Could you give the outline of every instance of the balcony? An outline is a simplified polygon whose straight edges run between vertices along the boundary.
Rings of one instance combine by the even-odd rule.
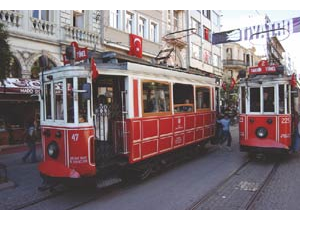
[[[223,66],[226,67],[232,66],[241,67],[245,68],[247,66],[245,62],[243,60],[227,59],[228,60],[223,60]]]
[[[6,25],[19,27],[21,24],[21,19],[23,16],[23,15],[17,12],[9,10],[0,10],[0,22],[1,22]]]
[[[52,22],[39,19],[31,17],[30,19],[32,23],[33,29],[34,27],[35,32],[37,32],[50,35],[54,35],[54,31],[55,31],[56,24],[52,23]]]
[[[81,28],[80,28],[67,25],[65,27],[64,25],[65,35],[67,39],[68,37],[68,40],[73,40],[90,44],[94,44],[98,43],[99,38],[99,34],[88,31]]]

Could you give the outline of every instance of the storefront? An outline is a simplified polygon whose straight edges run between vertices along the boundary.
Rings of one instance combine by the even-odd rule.
[[[39,112],[40,108],[38,98],[40,91],[40,84],[39,80],[24,79],[12,78],[6,78],[3,83],[0,83],[0,146],[3,145],[19,144],[24,143],[24,133],[27,123],[35,119],[39,122]]]

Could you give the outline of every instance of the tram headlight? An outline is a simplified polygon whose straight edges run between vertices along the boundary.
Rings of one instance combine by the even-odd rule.
[[[59,149],[58,144],[54,141],[53,141],[50,143],[49,144],[47,148],[48,155],[52,158],[55,159],[57,158],[59,153]]]
[[[268,134],[268,133],[267,129],[263,127],[260,127],[256,129],[256,136],[260,138],[266,138]]]

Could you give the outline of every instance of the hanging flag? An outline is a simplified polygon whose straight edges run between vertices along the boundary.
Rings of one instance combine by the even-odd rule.
[[[98,71],[96,67],[96,64],[93,57],[91,59],[91,65],[92,79],[95,80],[98,76],[99,75]]]
[[[134,34],[130,34],[130,49],[128,54],[134,56],[139,57],[137,58],[142,58],[142,37],[138,36]]]
[[[224,81],[222,84],[222,88],[226,91],[226,83]]]
[[[295,74],[292,74],[291,79],[291,84],[292,88],[296,87],[297,83]]]
[[[231,91],[234,87],[236,83],[235,79],[232,77],[231,80],[230,89]]]

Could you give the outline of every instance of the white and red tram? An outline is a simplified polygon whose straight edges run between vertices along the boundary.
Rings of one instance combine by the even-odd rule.
[[[127,62],[123,63],[97,63],[99,76],[93,81],[90,65],[83,65],[58,67],[48,71],[44,72],[42,79],[41,110],[41,122],[43,161],[38,167],[43,178],[48,179],[85,178],[96,178],[98,174],[117,173],[129,166],[140,165],[153,159],[179,148],[204,143],[214,136],[217,102],[219,98],[219,88],[214,78],[189,73],[157,66]]]
[[[241,78],[239,87],[240,103],[239,136],[240,147],[242,151],[247,151],[251,153],[262,152],[262,153],[271,152],[288,152],[292,145],[294,129],[294,120],[296,119],[294,111],[296,100],[294,100],[294,96],[291,85],[292,78],[283,74],[283,67],[276,65],[269,65],[267,61],[260,61],[257,67],[253,67],[249,68],[249,76],[246,78]]]

